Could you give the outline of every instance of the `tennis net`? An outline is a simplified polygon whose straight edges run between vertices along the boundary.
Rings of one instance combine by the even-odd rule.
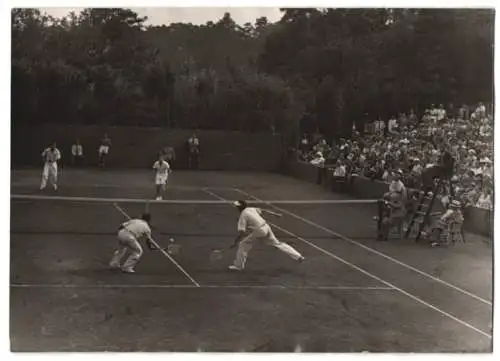
[[[11,195],[11,234],[62,234],[107,235],[115,234],[119,225],[129,217],[135,218],[147,211],[151,214],[153,230],[158,234],[182,237],[231,237],[235,236],[238,213],[232,205],[233,200],[216,199],[212,200],[170,200],[158,201],[142,199],[113,198],[66,197],[31,195]],[[376,222],[373,218],[377,213],[376,200],[278,200],[264,201],[248,200],[249,205],[273,211],[283,215],[279,219],[267,214],[266,219],[298,235],[308,238],[333,238],[332,233],[325,232],[324,228],[351,238],[362,238],[373,239],[376,235]],[[290,234],[281,234],[280,238],[290,238]]]

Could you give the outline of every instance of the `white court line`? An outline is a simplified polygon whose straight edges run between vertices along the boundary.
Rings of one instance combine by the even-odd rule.
[[[151,241],[156,248],[164,255],[186,276],[196,287],[200,287],[200,284],[181,266],[180,265],[172,256],[163,250],[163,248],[158,245],[152,238],[153,237],[148,237],[149,241]],[[128,219],[130,220],[131,218],[123,209],[116,204],[112,205],[123,215]]]
[[[308,224],[324,231],[341,239],[364,249],[370,252],[387,259],[397,264],[413,271],[434,281],[451,288],[475,299],[487,305],[492,306],[492,302],[459,287],[434,276],[396,259],[386,254],[367,246],[325,227],[282,208],[276,206],[251,195],[243,190],[234,187],[234,190],[247,197],[253,198],[255,200],[263,202],[276,209]]]
[[[304,290],[331,290],[362,291],[366,290],[385,291],[394,291],[394,289],[389,287],[377,287],[337,286],[296,286],[274,285],[203,285],[197,286],[189,284],[133,284],[92,284],[88,285],[68,284],[11,284],[11,287],[16,288],[34,288],[85,289],[97,289],[101,288],[106,289],[259,289]]]
[[[92,203],[113,203],[117,202],[124,203],[142,203],[151,202],[151,204],[176,204],[199,205],[205,204],[208,205],[226,205],[230,201],[198,199],[187,200],[185,199],[171,199],[159,200],[140,198],[118,198],[96,197],[84,197],[62,196],[53,196],[26,194],[11,194],[11,199],[18,200],[37,200],[68,201]],[[377,200],[277,200],[257,201],[249,201],[248,204],[258,204],[262,203],[266,204],[270,203],[279,204],[300,204],[304,205],[315,204],[345,204],[360,203],[362,204],[375,203]],[[197,188],[201,191],[205,191],[206,188]],[[226,190],[234,190],[229,188]]]
[[[474,326],[431,304],[410,293],[375,275],[364,269],[359,267],[352,263],[345,260],[340,257],[293,233],[283,228],[269,222],[272,226],[312,247],[326,255],[339,261],[352,268],[357,270],[362,273],[399,292],[419,303],[441,314],[486,337],[492,340],[492,335],[479,329]],[[204,191],[219,199],[224,199],[216,194],[205,189]]]

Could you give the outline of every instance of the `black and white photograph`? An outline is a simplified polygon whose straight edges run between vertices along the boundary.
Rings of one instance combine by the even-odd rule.
[[[495,9],[493,4],[449,7],[341,6],[332,2],[328,7],[245,5],[217,4],[146,7],[139,2],[134,6],[102,7],[30,7],[11,4],[9,29],[10,65],[6,71],[10,126],[4,133],[11,170],[3,178],[11,183],[4,228],[10,239],[7,258],[9,347],[10,353],[159,353],[242,353],[367,354],[493,354],[494,224]]]

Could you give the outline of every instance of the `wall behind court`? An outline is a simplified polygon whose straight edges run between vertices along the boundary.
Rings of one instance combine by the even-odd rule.
[[[12,127],[11,144],[11,168],[41,165],[41,153],[52,141],[56,141],[62,153],[63,164],[71,164],[71,146],[78,137],[83,147],[86,165],[95,167],[98,163],[98,150],[102,136],[106,131],[111,139],[112,145],[107,161],[109,168],[150,168],[160,149],[167,146],[174,147],[177,159],[172,166],[177,169],[187,168],[187,153],[186,142],[192,132],[188,130],[168,130],[160,128],[83,126],[42,125],[44,126],[24,126]],[[281,157],[281,136],[271,134],[252,134],[237,132],[204,130],[196,132],[201,144],[200,163],[200,169],[209,170],[235,170],[274,171],[278,170]]]

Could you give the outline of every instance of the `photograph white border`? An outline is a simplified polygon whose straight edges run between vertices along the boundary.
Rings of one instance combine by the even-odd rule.
[[[0,124],[2,137],[0,154],[4,176],[0,177],[3,186],[0,187],[4,201],[0,202],[0,215],[2,235],[1,240],[9,245],[10,235],[10,124],[10,94],[10,52],[11,46],[10,29],[10,8],[15,7],[37,7],[41,8],[52,7],[103,7],[107,6],[139,8],[176,6],[181,7],[199,6],[204,7],[246,7],[250,8],[263,7],[340,7],[411,7],[415,8],[430,7],[446,8],[463,7],[483,7],[496,8],[497,0],[484,1],[458,0],[453,2],[440,0],[400,1],[391,0],[382,2],[372,1],[348,1],[344,0],[307,2],[303,1],[275,1],[271,0],[237,1],[221,1],[179,0],[169,1],[147,0],[139,1],[66,1],[47,0],[43,1],[16,1],[8,0],[1,3],[2,25],[1,38],[2,52],[0,56],[2,68],[0,85],[4,88],[1,94],[1,108],[4,112],[3,120]],[[305,357],[312,360],[319,360],[329,357],[357,360],[363,360],[367,357],[391,360],[401,357],[409,357],[428,361],[431,358],[449,359],[458,357],[489,358],[498,353],[498,337],[494,337],[494,354],[483,355],[479,354],[445,354],[441,355],[397,354],[323,354],[319,355],[299,354],[229,354],[225,355],[217,354],[118,354],[121,360],[132,360],[169,357],[178,360],[186,360],[210,359],[217,360],[237,357],[239,360],[271,358],[275,360],[293,357],[301,360]],[[0,315],[0,358],[5,359],[13,359],[37,357],[48,361],[55,357],[88,358],[96,361],[118,356],[116,354],[86,353],[76,354],[10,354],[9,328],[10,247],[2,249],[0,264],[2,268],[2,283],[0,300],[2,304]],[[495,84],[498,84],[498,52],[495,48]],[[494,330],[498,330],[498,314],[494,311]],[[495,127],[495,139],[499,139],[499,127]],[[498,216],[495,215],[495,229],[499,229]],[[495,39],[499,39],[498,26],[495,26]],[[499,156],[495,146],[495,160]],[[495,120],[499,114],[495,109]],[[495,176],[495,187],[499,186]],[[495,281],[497,274],[495,267],[494,277]],[[497,288],[493,287],[495,296]],[[495,100],[499,97],[495,92]],[[498,247],[494,247],[495,255]]]

